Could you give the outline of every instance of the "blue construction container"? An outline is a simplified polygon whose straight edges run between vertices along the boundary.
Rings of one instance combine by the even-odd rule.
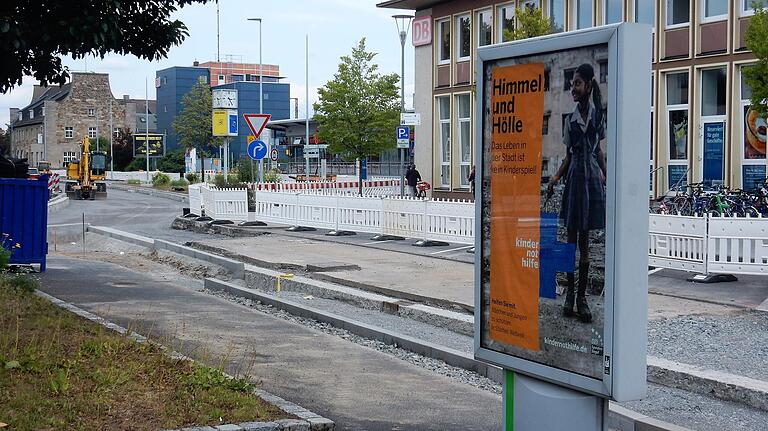
[[[0,178],[0,235],[2,239],[9,238],[6,242],[13,242],[7,245],[11,247],[18,243],[21,248],[15,248],[9,262],[19,264],[39,264],[41,272],[45,271],[47,248],[47,206],[49,193],[48,188],[48,175],[42,175],[38,180]]]

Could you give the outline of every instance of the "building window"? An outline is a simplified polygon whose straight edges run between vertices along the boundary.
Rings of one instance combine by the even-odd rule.
[[[450,21],[445,20],[439,22],[438,26],[439,52],[439,64],[449,64],[451,57]]]
[[[551,114],[550,113],[546,113],[543,118],[542,131],[542,135],[548,135],[549,133],[549,124],[551,116]]]
[[[498,30],[497,40],[500,42],[505,42],[513,40],[515,25],[515,6],[513,3],[497,7],[498,26],[497,24]]]
[[[549,7],[548,9],[553,33],[563,32],[565,28],[565,0],[549,0]]]
[[[492,43],[492,15],[491,10],[483,10],[476,13],[477,33],[478,46],[483,46],[488,45]]]
[[[757,2],[760,6],[761,4],[763,8],[768,8],[768,0],[740,0],[741,4],[741,15],[746,16],[753,15],[755,11],[753,7],[753,3]]]
[[[115,138],[119,138],[120,136],[120,132],[119,128],[113,128],[113,137]]]
[[[640,23],[644,23],[655,27],[655,1],[641,0],[634,0],[634,16],[635,22]]]
[[[34,109],[30,109],[28,112],[30,120],[31,119],[35,118],[34,117]]]
[[[602,83],[607,83],[608,71],[608,61],[606,60],[603,60],[599,61],[599,82]]]
[[[167,105],[163,105],[163,112],[166,113],[168,112],[167,107]]]
[[[576,25],[576,29],[583,29],[591,27],[593,25],[592,18],[592,10],[593,4],[592,0],[572,0],[572,5],[573,21]]]
[[[437,105],[439,124],[439,129],[438,134],[440,153],[440,186],[448,188],[451,183],[450,179],[451,167],[451,123],[450,100],[449,96],[437,97]]]
[[[74,132],[73,127],[69,126],[66,126],[64,132],[65,130],[65,138],[73,138],[74,136]]]
[[[206,84],[208,80],[208,77],[203,75],[198,77],[198,81],[201,83]]]
[[[244,75],[242,74],[232,74],[231,77],[232,82],[239,82],[244,81]]]
[[[743,72],[750,66],[742,66],[740,69],[741,83],[740,87],[741,111],[741,121],[743,133],[741,135],[743,148],[742,167],[742,188],[746,190],[754,190],[766,178],[766,164],[765,166],[767,133],[766,130],[768,126],[765,119],[758,116],[754,111],[750,109],[752,93],[751,87],[746,83]]]
[[[471,53],[471,19],[469,15],[456,17],[456,22],[457,44],[458,57],[457,61],[464,61],[469,60]]]
[[[469,187],[468,177],[470,172],[471,164],[471,119],[470,94],[462,94],[456,96],[458,131],[460,158],[460,185],[463,187]]]
[[[221,74],[220,73],[217,77],[217,84],[222,84],[226,83],[225,80],[225,75]]]
[[[165,77],[162,77],[162,82],[163,84],[167,84],[167,76],[163,76]]]
[[[544,74],[544,90],[545,92],[550,91],[550,86],[551,72],[549,69],[545,69]]]
[[[20,110],[18,113],[18,121],[22,121],[23,117],[23,111]]]
[[[87,116],[91,117],[95,117],[96,113],[96,109],[94,108],[87,108]]]
[[[96,127],[89,127],[88,130],[88,137],[91,139],[96,138],[97,134]]]
[[[703,8],[702,13],[702,18],[703,22],[719,21],[727,19],[728,15],[728,0],[704,0]]]
[[[702,94],[701,113],[702,116],[721,116],[726,114],[727,87],[726,86],[727,76],[726,67],[721,68],[702,70],[701,75]]]
[[[576,68],[571,68],[569,69],[564,69],[563,73],[564,75],[564,91],[570,91]]]
[[[76,152],[63,152],[63,161],[65,165],[69,163],[77,160],[78,156]]]
[[[669,157],[668,178],[669,188],[686,184],[687,176],[689,136],[688,111],[688,72],[672,73],[666,75],[667,97],[667,122]]]
[[[623,0],[603,0],[603,20],[604,24],[609,24],[618,23],[623,21]]]
[[[689,24],[689,0],[666,0],[666,26],[668,27],[684,26]]]
[[[41,116],[45,116],[45,107],[44,105],[41,109]]]

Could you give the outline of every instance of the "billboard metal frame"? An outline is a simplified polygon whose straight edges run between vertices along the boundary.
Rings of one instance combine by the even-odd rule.
[[[476,205],[475,228],[475,328],[474,345],[476,358],[538,379],[617,401],[635,400],[644,397],[646,388],[647,300],[647,234],[648,230],[647,191],[649,153],[647,147],[650,137],[651,57],[652,51],[650,27],[642,24],[624,23],[575,32],[552,35],[479,48],[476,62],[477,102],[475,108],[476,167],[478,178],[483,178],[485,100],[490,101],[490,95],[485,94],[485,68],[487,63],[507,59],[531,56],[604,44],[608,44],[608,94],[609,112],[606,125],[608,176],[606,187],[605,307],[603,369],[602,379],[594,378],[480,346],[484,326],[482,288],[483,226],[482,205]],[[476,202],[482,202],[483,180],[476,187]]]

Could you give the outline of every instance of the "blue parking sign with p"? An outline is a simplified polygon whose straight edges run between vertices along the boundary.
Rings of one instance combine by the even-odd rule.
[[[410,135],[409,127],[405,126],[400,126],[396,128],[397,139],[400,140],[408,140]]]

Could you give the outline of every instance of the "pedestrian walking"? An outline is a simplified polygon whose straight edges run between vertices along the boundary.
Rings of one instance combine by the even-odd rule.
[[[416,196],[417,192],[416,187],[417,183],[421,181],[421,177],[419,172],[416,168],[415,164],[410,164],[405,174],[405,178],[407,183],[409,192],[409,196]]]
[[[469,174],[468,175],[467,179],[470,185],[472,195],[474,196],[475,192],[475,165],[473,165]]]

